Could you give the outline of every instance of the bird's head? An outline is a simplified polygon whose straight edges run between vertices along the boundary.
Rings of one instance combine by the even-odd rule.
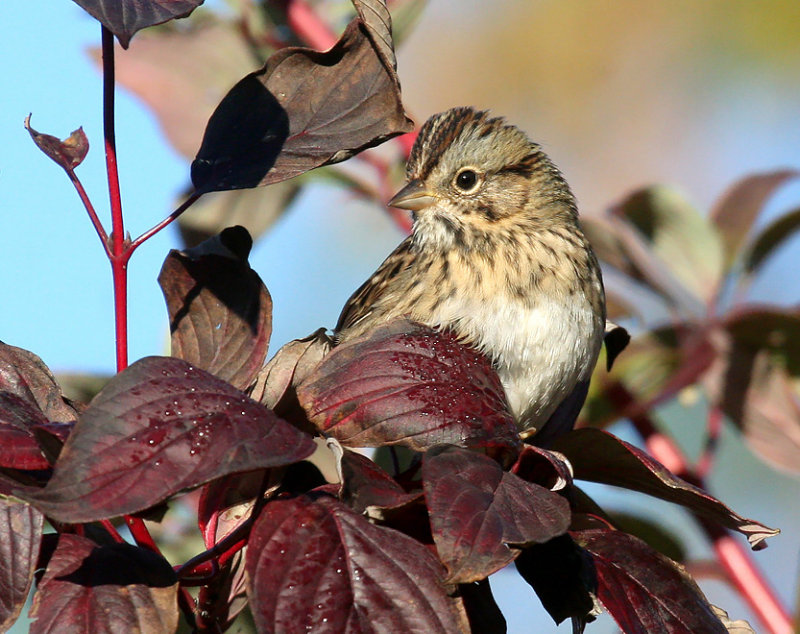
[[[549,222],[560,216],[575,218],[575,201],[561,174],[537,144],[531,142],[521,130],[508,124],[501,118],[492,118],[487,112],[460,106],[432,116],[422,127],[410,155],[407,167],[407,183],[390,202],[390,206],[411,210],[414,215],[414,236],[417,244],[445,248],[460,246],[470,247],[474,241],[492,234],[501,235],[523,222]]]

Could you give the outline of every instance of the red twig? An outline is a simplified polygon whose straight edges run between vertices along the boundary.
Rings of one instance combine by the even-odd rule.
[[[246,545],[249,532],[254,521],[254,515],[247,519],[211,548],[197,555],[178,568],[176,572],[179,579],[193,581],[195,576],[206,580],[215,573],[218,568],[228,562],[232,556]]]
[[[286,7],[288,24],[300,39],[316,50],[324,51],[333,47],[337,39],[327,23],[322,20],[305,0],[289,0]]]
[[[102,31],[103,83],[103,110],[105,151],[112,226],[110,238],[110,259],[113,280],[116,344],[116,363],[118,373],[128,366],[127,318],[127,265],[132,251],[128,247],[125,234],[117,164],[115,133],[115,83],[114,36],[104,25]],[[141,518],[126,516],[125,520],[137,545],[161,554],[159,549]],[[107,252],[109,240],[106,241]]]
[[[765,631],[775,634],[790,634],[793,630],[791,617],[774,590],[759,571],[748,551],[723,528],[695,515],[696,519],[712,543],[716,556],[743,598],[764,625]],[[630,420],[644,440],[648,452],[672,472],[695,485],[705,489],[702,479],[690,466],[683,453],[673,440],[658,430],[657,426],[647,413],[642,412],[636,408],[640,412]],[[622,385],[617,383],[608,390],[609,397],[620,408],[635,408],[635,397]]]
[[[114,41],[112,32],[103,26],[102,31],[103,81],[103,110],[105,153],[112,225],[111,240],[111,260],[114,293],[116,348],[117,372],[127,368],[127,263],[124,227],[116,153],[115,130],[115,80]]]
[[[153,227],[143,233],[129,244],[127,251],[127,257],[129,258],[133,251],[144,242],[170,224],[176,219],[203,195],[194,191],[182,204],[163,220]]]
[[[124,540],[116,529],[110,521],[106,519],[105,520],[101,520],[101,524],[106,530],[115,542],[120,543],[124,543]]]

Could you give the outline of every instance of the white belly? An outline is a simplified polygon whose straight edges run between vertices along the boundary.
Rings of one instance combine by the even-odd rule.
[[[454,298],[442,304],[436,315],[436,325],[447,326],[459,322],[458,331],[468,333],[468,339],[494,361],[512,411],[521,427],[541,427],[560,403],[570,394],[578,381],[589,378],[596,362],[602,338],[602,325],[598,316],[594,316],[588,302],[581,295],[557,300],[543,294],[532,308],[513,300],[489,300],[477,301],[466,298]]]

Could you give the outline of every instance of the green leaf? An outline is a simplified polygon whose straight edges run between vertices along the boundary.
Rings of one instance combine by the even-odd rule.
[[[655,186],[634,193],[615,209],[615,214],[631,223],[658,257],[665,268],[693,295],[706,303],[712,299],[723,274],[723,247],[721,238],[709,219],[705,217],[676,190],[662,186]]]

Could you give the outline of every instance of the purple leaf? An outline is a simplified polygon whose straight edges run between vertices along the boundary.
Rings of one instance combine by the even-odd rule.
[[[750,175],[738,181],[725,192],[711,211],[711,218],[720,231],[725,246],[727,262],[732,263],[744,243],[755,221],[762,210],[766,202],[781,185],[800,174],[797,170],[781,170]]]
[[[444,571],[438,561],[422,544],[392,529],[375,526],[327,494],[313,493],[308,495],[271,501],[262,512],[251,532],[247,555],[248,591],[252,612],[259,631],[313,631],[320,634],[354,634],[358,632],[464,632],[468,628],[442,580]]]
[[[393,68],[384,63],[385,48],[372,42],[370,29],[357,19],[352,21],[339,41],[330,51],[322,53],[308,49],[291,47],[280,50],[270,58],[262,69],[248,75],[233,87],[210,118],[201,147],[192,165],[192,181],[197,191],[203,192],[254,187],[284,180],[325,164],[338,162],[394,136],[411,130],[413,126],[403,111],[397,78]]]
[[[86,522],[136,512],[161,502],[176,493],[230,473],[253,470],[292,463],[310,455],[316,446],[312,440],[225,382],[179,359],[149,356],[137,362],[111,380],[92,402],[75,427],[63,449],[48,485],[40,491],[20,492],[21,497],[31,500],[49,516],[70,523]]]
[[[33,431],[36,425],[46,424],[48,421],[36,406],[16,395],[8,392],[0,392],[0,448],[0,467],[4,467],[22,470],[43,470],[49,468],[50,464],[44,456]]]
[[[336,347],[298,388],[298,396],[310,419],[321,430],[348,446],[374,446],[400,444],[421,451],[438,444],[452,444],[469,447],[478,447],[503,454],[515,454],[520,446],[516,425],[509,411],[500,379],[483,356],[459,343],[454,335],[400,319]]]
[[[552,491],[562,490],[572,484],[572,467],[563,455],[544,449],[530,445],[526,445],[511,469],[512,473],[529,482],[541,485]]]
[[[588,530],[573,533],[574,540],[592,556],[598,580],[597,597],[626,634],[649,634],[656,632],[666,634],[727,633],[726,629],[692,579],[679,565],[653,550],[642,541],[623,532],[603,530]]]
[[[575,478],[617,486],[641,492],[682,505],[728,528],[738,531],[747,537],[752,547],[756,548],[765,539],[780,532],[755,521],[741,517],[708,493],[674,475],[665,467],[636,447],[604,431],[591,428],[583,428],[561,437],[554,443],[553,448],[563,453],[572,463]]]
[[[194,248],[184,252],[172,250],[166,259],[159,275],[159,280],[167,305],[170,320],[172,355],[181,358],[242,389],[248,387],[260,369],[266,357],[272,326],[270,295],[257,273],[250,268],[247,259],[253,241],[243,227],[232,227]]]
[[[58,538],[58,544],[35,594],[30,616],[34,619],[30,630],[32,634],[60,634],[66,632],[174,632],[178,624],[177,592],[178,584],[171,566],[163,557],[147,550],[123,543],[100,547],[88,539],[77,535],[61,534]]]
[[[482,579],[513,561],[520,552],[511,550],[507,545],[522,546],[545,542],[566,532],[570,522],[570,512],[567,500],[543,487],[523,480],[512,473],[504,472],[498,463],[486,456],[467,450],[450,446],[431,449],[425,455],[423,462],[423,483],[435,544],[441,560],[449,570],[448,581],[466,583]]]
[[[127,48],[133,35],[141,29],[163,23],[172,19],[186,17],[196,8],[202,4],[204,0],[73,0],[80,6],[112,32],[118,39],[123,48]]]
[[[0,630],[7,632],[19,615],[27,599],[37,564],[44,518],[37,510],[26,504],[6,499],[0,499]]]
[[[401,486],[373,461],[362,455],[350,450],[345,450],[341,462],[343,485],[341,496],[344,502],[351,508],[359,513],[365,512],[369,507],[394,508],[401,506],[417,498],[418,494],[406,492]]]
[[[52,135],[40,133],[30,126],[30,114],[25,120],[25,127],[38,148],[64,169],[70,172],[76,168],[84,159],[89,149],[88,139],[83,131],[82,127],[72,132],[70,136],[62,141]]]
[[[77,417],[76,410],[63,395],[60,387],[51,372],[38,356],[26,350],[5,344],[0,341],[0,391],[15,394],[42,412],[47,421],[67,423],[74,421]]]

